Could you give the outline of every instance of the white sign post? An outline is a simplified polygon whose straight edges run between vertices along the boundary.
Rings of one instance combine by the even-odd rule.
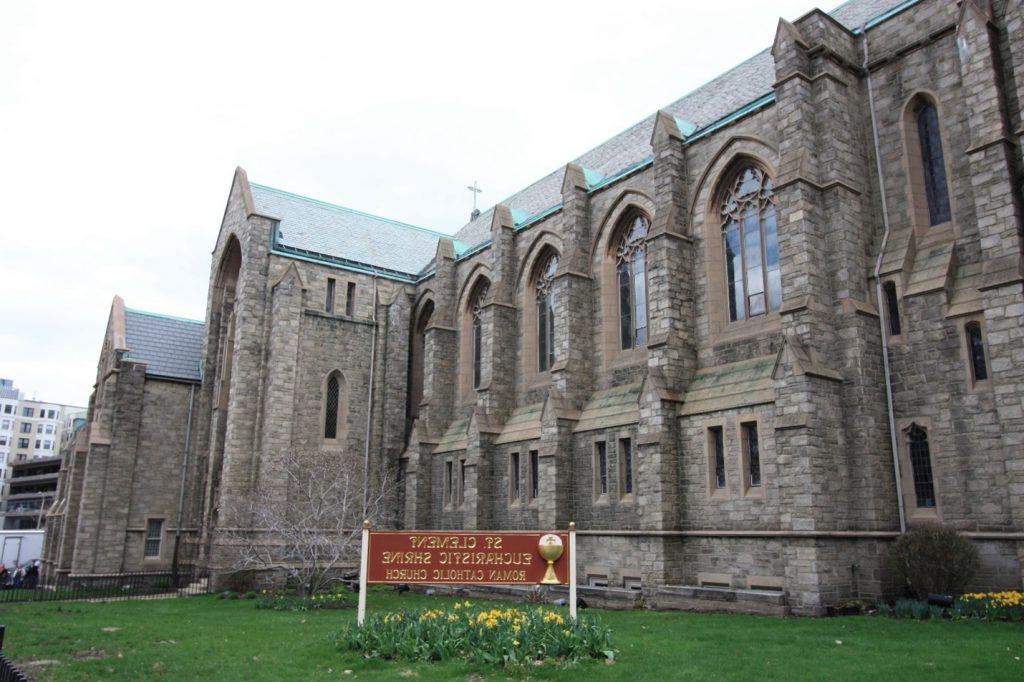
[[[370,525],[368,519],[363,522],[361,545],[359,585],[357,619],[357,626],[362,627],[364,622],[366,609],[368,560],[369,531]]]
[[[577,590],[576,553],[576,526],[574,522],[570,522],[568,527],[569,537],[569,600],[570,618],[575,622],[577,618],[577,598],[576,594]]]

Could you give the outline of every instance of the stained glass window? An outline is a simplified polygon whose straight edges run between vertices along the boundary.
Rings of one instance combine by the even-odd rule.
[[[649,222],[643,215],[633,215],[622,232],[616,251],[616,267],[619,303],[620,343],[622,349],[628,349],[645,345],[647,340],[646,253],[646,238],[649,228]]]
[[[340,402],[340,386],[339,379],[337,374],[331,374],[328,380],[326,390],[325,403],[324,438],[332,440],[337,438],[338,424],[338,417]]]
[[[555,362],[555,299],[553,283],[558,264],[558,257],[554,254],[550,254],[539,269],[535,285],[537,308],[537,328],[538,372],[548,371]]]
[[[926,430],[914,423],[908,431],[909,449],[917,507],[922,508],[932,508],[936,506],[935,499],[934,487],[929,445]]]
[[[981,328],[979,324],[975,322],[971,322],[965,326],[965,330],[973,377],[974,381],[982,381],[988,378],[987,368],[984,345]]]
[[[722,223],[730,320],[735,321],[777,310],[781,306],[782,294],[777,233],[776,206],[777,200],[773,193],[772,180],[757,167],[747,166],[740,171],[725,197],[720,208]]]
[[[943,151],[936,107],[928,103],[923,103],[918,111],[917,120],[923,175],[931,225],[939,224],[950,220],[951,216]]]
[[[489,285],[485,284],[478,287],[477,294],[474,298],[471,311],[472,319],[472,352],[473,388],[480,388],[482,380],[482,359],[483,353],[482,344],[483,340],[482,333],[482,315],[485,302],[489,289]]]

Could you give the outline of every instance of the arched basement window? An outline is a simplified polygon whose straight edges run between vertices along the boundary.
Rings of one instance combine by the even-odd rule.
[[[737,321],[776,310],[781,306],[782,294],[776,219],[776,198],[773,193],[772,181],[759,167],[748,165],[741,168],[725,195],[720,206],[724,244],[726,276],[728,290],[730,321]]]
[[[965,327],[966,338],[973,379],[975,382],[987,380],[988,376],[983,337],[980,324],[976,322],[969,322]]]
[[[931,103],[922,101],[916,116],[921,155],[921,159],[925,190],[929,212],[930,224],[935,225],[949,221],[951,217],[947,180],[937,110]]]
[[[932,508],[936,506],[933,477],[927,431],[916,424],[912,424],[908,430],[909,452],[912,469],[917,508]]]
[[[553,287],[554,279],[558,264],[558,256],[552,252],[541,264],[535,282],[537,325],[538,372],[549,371],[555,360],[555,299]]]
[[[647,340],[647,303],[646,280],[646,238],[649,228],[649,221],[643,215],[634,214],[625,222],[616,250],[616,268],[618,287],[619,311],[620,347],[625,350],[645,345]]]

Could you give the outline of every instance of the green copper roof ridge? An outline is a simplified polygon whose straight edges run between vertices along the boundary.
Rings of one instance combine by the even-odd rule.
[[[164,314],[127,307],[123,308],[127,312],[153,317],[188,323],[201,325],[205,325],[204,321]]]
[[[427,233],[452,240],[453,242],[462,243],[453,236],[440,231],[411,224],[333,203],[258,183],[250,182],[250,186],[269,191],[282,195],[310,202],[331,209],[350,213],[383,221],[397,226]]]
[[[906,10],[919,3],[922,0],[908,0],[897,5],[865,22],[862,26],[853,30],[854,35],[859,35],[869,29]]]

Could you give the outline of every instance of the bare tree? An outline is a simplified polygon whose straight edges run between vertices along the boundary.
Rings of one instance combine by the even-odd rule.
[[[310,594],[324,589],[341,578],[342,571],[358,566],[362,523],[365,518],[375,527],[388,527],[394,522],[395,476],[386,466],[369,471],[365,487],[362,463],[338,453],[312,449],[291,452],[285,458],[277,477],[267,485],[258,487],[238,504],[232,517],[249,527],[223,530],[234,552],[233,570],[267,572],[284,575],[301,593]]]

